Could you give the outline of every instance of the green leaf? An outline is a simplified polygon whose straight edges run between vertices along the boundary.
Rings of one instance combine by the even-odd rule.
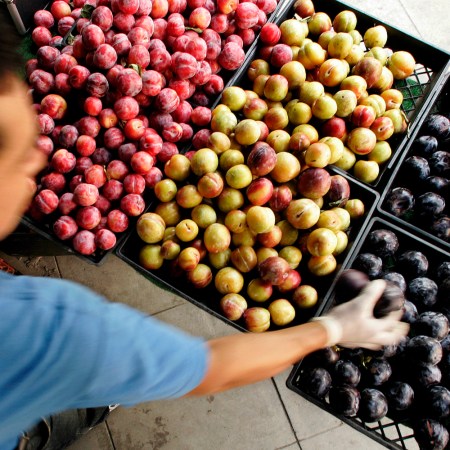
[[[90,19],[91,16],[93,11],[95,8],[94,6],[89,4],[85,4],[82,9],[80,15],[81,17]]]
[[[298,20],[296,21],[304,22],[308,22],[310,20],[311,16],[308,16],[304,18],[302,18],[299,14],[295,13],[294,15],[294,19]]]
[[[203,32],[203,30],[199,28],[193,27],[185,27],[185,30],[191,30],[197,32],[198,34],[202,34]]]
[[[141,76],[142,76],[142,69],[140,65],[136,64],[132,64],[128,65],[128,68],[130,68],[134,70]]]
[[[72,45],[75,39],[75,36],[73,34],[69,34],[66,39],[66,41],[68,45]]]

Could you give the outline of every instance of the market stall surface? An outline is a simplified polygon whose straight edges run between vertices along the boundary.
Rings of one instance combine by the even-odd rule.
[[[180,450],[261,450],[292,449],[315,450],[364,449],[369,450],[383,448],[381,445],[310,403],[285,386],[290,369],[272,379],[250,386],[219,394],[204,397],[144,403],[131,408],[120,407],[113,412],[108,420],[70,447],[70,450],[149,450],[155,449]],[[81,282],[115,302],[125,303],[189,332],[207,339],[239,332],[237,330],[181,298],[154,285],[117,257],[110,255],[102,266],[96,267],[85,263],[75,256],[13,257],[0,252],[0,257],[24,274],[58,277]],[[421,0],[346,0],[353,6],[386,22],[445,50],[450,51],[450,36],[447,20],[450,14],[450,1],[436,0],[426,3]]]

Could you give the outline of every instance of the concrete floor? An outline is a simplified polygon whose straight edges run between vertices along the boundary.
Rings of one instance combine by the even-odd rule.
[[[139,404],[133,408],[119,408],[114,411],[106,423],[98,427],[72,446],[69,450],[195,450],[267,450],[284,449],[323,450],[358,449],[376,450],[382,446],[299,396],[285,386],[290,369],[272,379],[243,388],[213,396]],[[0,253],[1,256],[23,273],[37,275],[66,278],[85,284],[113,301],[126,303],[194,334],[208,338],[236,333],[235,329],[179,297],[155,286],[118,258],[111,254],[102,266],[94,267],[73,256],[17,258]],[[421,0],[346,0],[350,4],[438,47],[450,51],[450,34],[448,30],[448,18],[450,14],[450,2],[446,0],[437,0],[425,3]],[[411,448],[416,448],[411,440]]]

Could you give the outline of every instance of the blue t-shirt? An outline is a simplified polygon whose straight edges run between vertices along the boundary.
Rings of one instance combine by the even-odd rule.
[[[116,403],[130,405],[149,400],[180,397],[197,387],[207,371],[208,347],[202,339],[190,336],[175,328],[160,322],[123,304],[110,303],[83,286],[65,280],[9,275],[0,271],[0,450],[9,450],[15,447],[19,435],[43,417],[57,412],[74,408],[101,406]]]

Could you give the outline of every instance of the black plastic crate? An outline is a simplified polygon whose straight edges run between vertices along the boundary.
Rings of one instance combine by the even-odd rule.
[[[130,231],[135,225],[135,221],[130,217],[130,224],[128,229],[122,233],[115,233],[117,241],[115,246],[111,249],[106,251],[98,249],[91,255],[83,255],[75,251],[70,244],[58,239],[52,231],[52,222],[50,219],[45,222],[37,222],[29,217],[25,216],[21,218],[21,224],[33,232],[49,241],[48,250],[44,249],[42,243],[38,244],[36,240],[36,248],[30,247],[29,253],[37,256],[48,255],[54,256],[59,255],[73,255],[78,257],[88,263],[99,266],[104,263],[107,256],[113,252],[130,232]]]
[[[295,365],[288,378],[287,387],[359,431],[388,448],[397,450],[401,449],[405,450],[420,449],[414,437],[414,432],[412,426],[412,418],[405,412],[401,415],[387,413],[386,417],[376,422],[366,423],[360,419],[347,417],[336,413],[329,404],[327,399],[321,400],[309,394],[302,389],[301,377],[305,367],[304,359]],[[399,248],[396,253],[398,255],[407,250],[421,251],[427,258],[429,262],[428,276],[433,279],[437,268],[443,262],[450,261],[450,255],[438,247],[434,246],[392,223],[376,215],[369,222],[349,257],[343,270],[351,268],[355,259],[359,254],[368,250],[366,239],[371,231],[379,229],[385,229],[395,233],[399,242]],[[334,284],[317,316],[325,315],[334,305]],[[391,271],[398,270],[401,274],[401,268],[395,266],[395,256],[388,259],[384,266],[385,271]],[[374,355],[370,350],[364,350],[364,355]]]
[[[445,73],[445,67],[450,60],[449,53],[427,42],[412,36],[403,30],[392,26],[376,17],[369,15],[361,9],[356,8],[342,1],[336,0],[313,0],[315,10],[327,13],[332,18],[343,10],[353,11],[357,17],[357,29],[363,35],[365,30],[376,25],[382,25],[386,28],[388,35],[386,47],[396,51],[404,50],[410,52],[416,60],[416,67],[414,73],[405,80],[395,80],[393,87],[401,90],[404,96],[404,101],[402,105],[403,110],[412,124],[420,112],[426,100],[431,97],[433,87],[439,84],[439,80]],[[280,9],[270,18],[270,22],[280,23],[288,18],[293,17],[294,12],[293,7],[295,2],[291,2]]]
[[[168,288],[187,300],[242,331],[246,331],[243,319],[234,322],[226,318],[220,310],[219,302],[221,295],[214,287],[213,281],[207,288],[199,289],[194,288],[183,278],[173,278],[170,274],[167,262],[161,269],[154,271],[144,269],[139,263],[139,251],[145,244],[134,229],[116,251],[117,256],[125,261],[156,284]],[[297,270],[301,273],[302,284],[312,284],[316,289],[320,299],[314,307],[307,309],[296,308],[296,317],[290,325],[294,325],[307,322],[310,318],[314,316],[322,305],[323,299],[327,298],[329,289],[336,275],[346,263],[352,248],[358,241],[358,237],[363,231],[375,209],[379,194],[360,183],[347,177],[350,185],[350,198],[359,198],[364,202],[366,211],[363,217],[353,222],[347,232],[349,239],[348,245],[345,251],[336,257],[337,263],[337,268],[332,274],[322,277],[316,277],[308,273],[306,266],[307,258],[305,254]],[[249,307],[256,306],[267,307],[271,300],[278,298],[289,298],[289,293],[276,295],[275,289],[271,299],[263,303],[254,302],[246,298]],[[241,294],[245,296],[244,291],[249,280],[257,276],[254,271],[244,275],[245,281],[244,288]],[[147,212],[154,210],[154,206],[150,205]],[[336,174],[341,172],[331,170],[331,174]],[[270,330],[277,327],[272,324]]]
[[[385,189],[380,198],[380,202],[377,208],[381,215],[386,217],[415,234],[432,243],[439,246],[444,249],[450,254],[450,240],[446,241],[435,235],[431,232],[429,227],[430,223],[427,218],[422,219],[415,214],[414,208],[400,217],[398,217],[388,210],[386,204],[389,195],[392,190],[397,187],[405,187],[411,190],[415,199],[421,194],[429,191],[433,192],[433,189],[426,189],[421,181],[409,176],[404,170],[404,163],[407,158],[416,154],[414,147],[414,140],[419,137],[427,134],[424,122],[431,114],[438,113],[449,117],[450,111],[450,64],[445,77],[436,88],[432,97],[427,104],[394,170],[389,180]],[[443,214],[450,217],[450,199],[448,193],[450,192],[448,189],[442,195],[446,203]],[[445,144],[440,140],[438,150],[443,150],[450,151],[450,147],[449,138]]]
[[[379,192],[383,191],[393,166],[409,141],[409,134],[413,131],[425,105],[433,95],[434,89],[441,81],[450,65],[450,54],[383,22],[379,19],[349,5],[344,2],[336,0],[314,0],[315,12],[326,12],[332,20],[340,11],[349,10],[355,13],[358,21],[356,29],[363,35],[365,30],[376,25],[382,25],[387,29],[388,39],[386,46],[394,51],[404,50],[410,52],[416,60],[416,67],[414,73],[405,80],[394,80],[393,88],[400,90],[403,94],[404,98],[401,109],[405,114],[409,122],[407,132],[403,134],[394,134],[388,141],[392,150],[392,154],[389,160],[380,166],[380,173],[374,182],[366,184],[374,188]],[[258,36],[253,53],[249,53],[243,66],[228,82],[227,86],[240,86],[246,89],[252,89],[252,84],[246,73],[251,61],[259,58],[260,40]],[[294,17],[294,6],[295,1],[280,5],[268,21],[279,25],[286,20]],[[219,97],[214,106],[221,102]],[[353,176],[351,169],[348,175]],[[330,91],[331,87],[325,90]]]

